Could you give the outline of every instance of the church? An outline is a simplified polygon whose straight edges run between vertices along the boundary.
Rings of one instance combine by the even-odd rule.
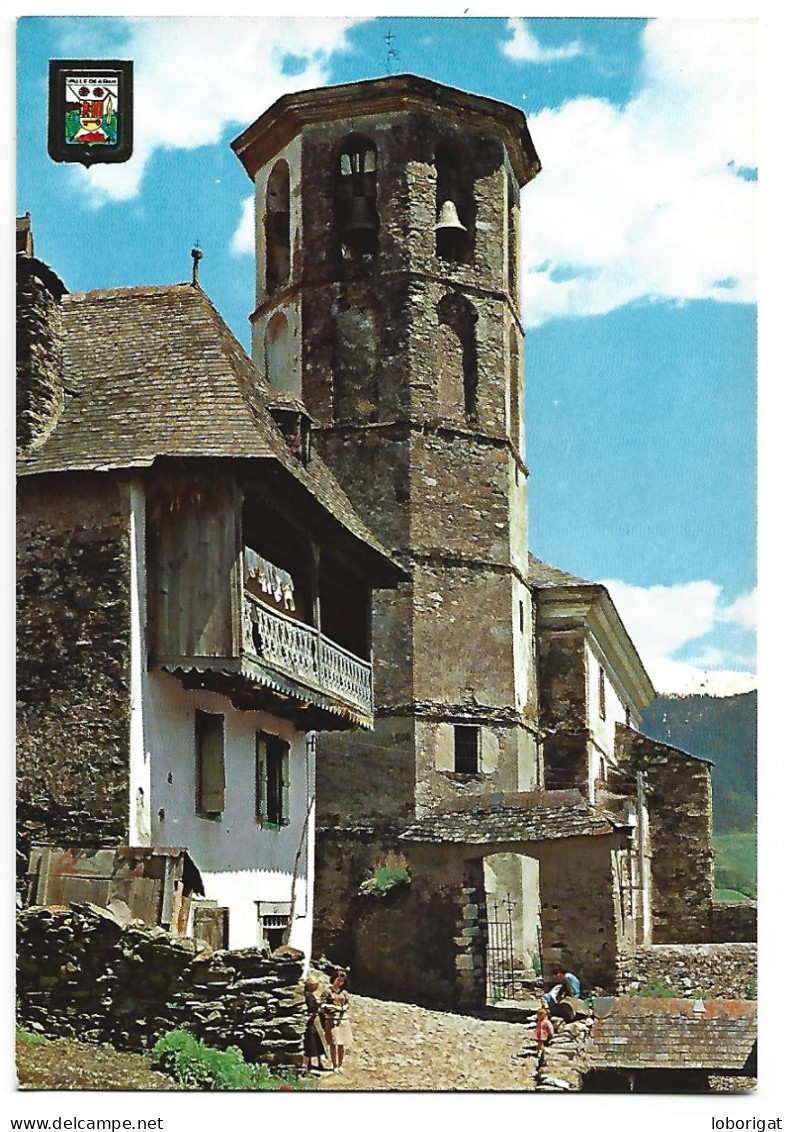
[[[293,946],[351,967],[359,991],[469,1010],[513,996],[519,975],[572,966],[592,985],[614,989],[623,955],[650,943],[704,943],[714,939],[711,764],[640,734],[641,714],[656,692],[606,588],[539,560],[529,550],[524,347],[519,288],[521,192],[542,170],[524,115],[515,108],[408,74],[284,95],[231,144],[255,188],[256,270],[250,358],[232,337],[194,275],[192,283],[70,295],[52,270],[36,259],[23,221],[20,274],[20,859],[29,863],[31,845],[184,849],[201,876],[186,931],[208,923],[218,946]],[[384,869],[398,879],[388,888],[376,883]]]

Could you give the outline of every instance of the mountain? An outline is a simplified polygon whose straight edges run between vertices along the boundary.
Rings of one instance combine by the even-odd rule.
[[[712,761],[713,803],[714,827],[716,833],[755,830],[757,799],[757,692],[752,692],[720,698],[706,695],[695,695],[680,697],[663,696],[658,698],[644,713],[641,730],[651,737]]]

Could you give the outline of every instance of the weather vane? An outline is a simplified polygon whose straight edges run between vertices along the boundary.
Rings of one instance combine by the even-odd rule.
[[[391,74],[391,61],[399,58],[398,53],[393,46],[394,37],[390,28],[384,38],[387,47],[386,54],[386,66],[387,74]]]

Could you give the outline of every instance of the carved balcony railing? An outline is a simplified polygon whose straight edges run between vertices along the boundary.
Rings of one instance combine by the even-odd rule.
[[[373,710],[371,665],[326,638],[317,630],[265,604],[247,591],[244,595],[243,652],[248,656],[258,658],[265,666],[276,670],[289,679],[334,699],[339,699],[369,715]]]

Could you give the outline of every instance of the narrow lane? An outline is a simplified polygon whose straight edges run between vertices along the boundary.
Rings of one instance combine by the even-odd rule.
[[[407,1004],[381,1001],[351,994],[350,1018],[355,1043],[347,1053],[342,1074],[324,1073],[318,1080],[319,1090],[458,1091],[533,1091],[535,1061],[519,1057],[527,1039],[527,1026],[518,1023],[482,1020],[463,1015],[431,1010]]]

